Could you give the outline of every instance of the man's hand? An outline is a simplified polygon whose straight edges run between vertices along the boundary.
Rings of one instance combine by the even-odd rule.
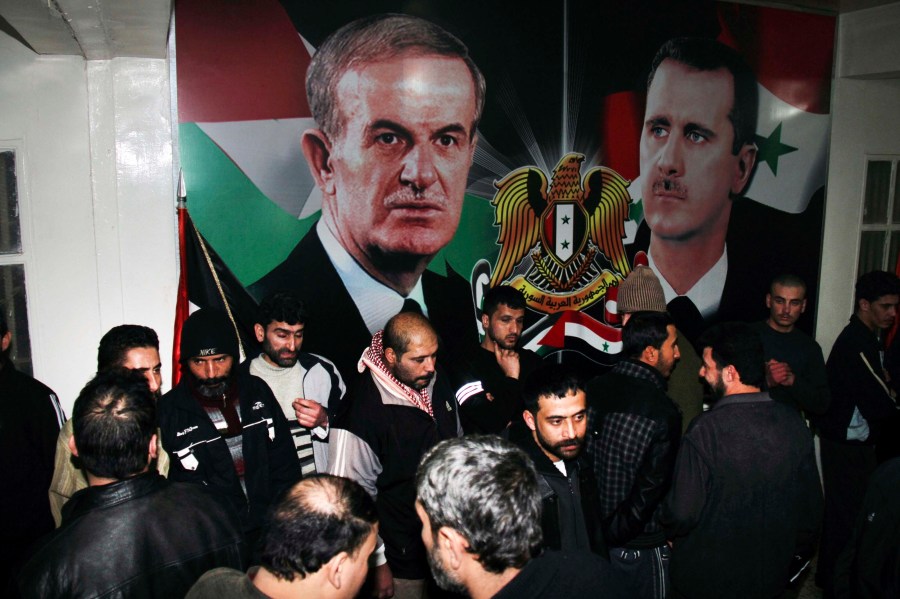
[[[795,377],[789,364],[785,362],[780,362],[771,358],[766,364],[766,376],[768,387],[783,386],[792,386],[795,380]]]
[[[372,596],[378,599],[388,599],[394,596],[393,576],[388,564],[385,564],[372,568],[369,575],[372,576]]]
[[[327,413],[321,404],[313,400],[301,398],[298,398],[293,401],[292,405],[295,411],[296,418],[301,426],[311,429],[318,427],[325,427],[328,423],[328,418]]]
[[[519,355],[516,351],[503,349],[498,344],[494,344],[494,349],[495,357],[499,366],[507,377],[515,379],[519,379],[520,370]]]

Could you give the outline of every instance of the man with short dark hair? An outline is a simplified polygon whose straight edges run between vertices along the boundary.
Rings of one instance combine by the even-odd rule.
[[[831,400],[826,413],[812,415],[811,420],[820,439],[822,474],[825,493],[825,517],[816,580],[828,596],[832,593],[834,567],[838,556],[848,542],[869,478],[876,466],[876,447],[884,425],[897,410],[894,391],[890,387],[884,364],[884,345],[878,335],[894,326],[900,301],[900,281],[895,274],[883,271],[872,271],[861,276],[856,283],[854,313],[834,344],[826,364]]]
[[[283,292],[270,295],[261,302],[254,327],[257,340],[262,343],[262,354],[244,363],[250,374],[263,379],[272,390],[289,424],[304,476],[327,470],[329,414],[334,414],[345,391],[344,383],[334,364],[322,356],[300,351],[305,338],[307,315],[303,302],[293,293]]]
[[[511,437],[532,460],[540,476],[539,481],[543,505],[541,524],[543,535],[542,546],[550,549],[568,551],[591,551],[605,558],[607,551],[598,511],[597,485],[589,462],[582,457],[587,426],[587,402],[583,382],[571,369],[555,364],[547,364],[538,369],[526,380],[523,390],[524,410],[522,414],[526,434],[517,432],[522,423],[517,423],[511,431]]]
[[[828,382],[821,347],[810,336],[796,328],[796,323],[806,309],[807,286],[803,280],[793,274],[784,274],[773,279],[766,297],[766,305],[770,312],[768,319],[754,325],[762,340],[766,362],[766,381],[769,392],[773,399],[792,405],[807,414],[820,414],[826,410],[829,402]]]
[[[622,330],[623,358],[609,373],[592,380],[587,386],[589,409],[588,452],[599,488],[600,510],[613,567],[629,578],[632,597],[665,598],[668,590],[668,566],[670,553],[664,532],[655,517],[669,486],[681,432],[681,415],[666,393],[666,382],[680,357],[675,326],[667,313],[645,311],[632,313]]]
[[[700,359],[692,344],[676,327],[676,339],[679,351],[679,367],[674,369],[667,380],[667,393],[681,412],[682,418],[682,433],[686,430],[692,420],[703,411],[703,386],[696,374],[701,364]],[[664,291],[658,277],[649,267],[639,264],[619,283],[616,306],[618,312],[622,317],[623,326],[627,323],[633,313],[643,311],[666,312],[667,308]]]
[[[111,328],[100,340],[97,352],[97,373],[122,370],[137,373],[144,378],[155,400],[160,397],[162,380],[158,337],[153,329],[142,325],[125,324]],[[88,486],[87,476],[77,460],[73,460],[69,445],[72,434],[72,419],[63,426],[57,440],[53,478],[49,488],[50,507],[57,527],[62,523],[62,506],[78,491]],[[159,445],[155,467],[162,476],[167,476],[169,465],[169,456]]]
[[[184,370],[181,382],[160,399],[160,427],[164,444],[171,457],[169,478],[174,481],[191,482],[208,486],[229,500],[238,513],[250,547],[254,549],[265,517],[270,507],[287,489],[301,478],[300,466],[286,419],[271,391],[264,381],[237,369],[238,343],[233,326],[222,313],[206,308],[191,314],[184,324],[180,348]]]
[[[665,43],[655,55],[649,75],[644,125],[640,142],[641,191],[644,215],[634,246],[647,251],[649,265],[660,277],[669,309],[679,329],[693,342],[711,319],[739,319],[754,314],[753,295],[760,292],[768,282],[759,268],[744,267],[737,261],[759,255],[758,247],[746,243],[744,230],[757,212],[767,214],[773,211],[740,196],[751,179],[757,156],[755,137],[758,107],[758,90],[755,75],[737,51],[715,40],[703,38],[675,38]]]
[[[72,454],[79,457],[88,475],[89,487],[76,493],[64,506],[62,526],[34,554],[19,576],[20,590],[25,598],[64,597],[181,597],[207,569],[222,566],[242,568],[244,545],[237,516],[228,504],[202,486],[170,483],[149,466],[157,454],[156,401],[141,376],[112,370],[97,376],[83,389],[73,407],[74,432],[69,444]]]
[[[519,341],[523,330],[526,307],[525,298],[519,290],[506,285],[500,285],[489,290],[484,296],[481,320],[484,331],[484,337],[480,345],[455,358],[451,367],[455,376],[456,396],[460,406],[460,415],[464,431],[468,433],[501,433],[510,423],[518,420],[524,408],[522,402],[522,383],[541,363],[540,357],[532,351],[519,347]]]
[[[307,98],[318,127],[305,131],[300,144],[322,196],[322,217],[283,262],[249,288],[257,300],[274,291],[296,289],[314,318],[309,324],[310,350],[330,358],[348,380],[369,340],[405,303],[413,301],[433,321],[447,343],[449,353],[477,342],[471,292],[466,282],[448,267],[447,277],[425,269],[437,253],[450,242],[459,224],[469,170],[477,142],[476,131],[484,103],[485,82],[463,43],[438,25],[412,15],[386,14],[359,18],[331,34],[317,49],[307,72]]]
[[[376,551],[375,591],[379,596],[420,597],[424,591],[428,574],[426,554],[420,538],[420,525],[414,513],[416,468],[423,454],[441,440],[461,435],[456,401],[449,383],[437,365],[438,337],[427,318],[415,312],[402,312],[389,320],[384,331],[377,332],[360,359],[362,372],[347,401],[347,409],[333,422],[329,447],[329,473],[355,479],[376,499],[383,542]]]
[[[0,594],[4,594],[23,555],[34,541],[54,528],[46,491],[53,474],[54,444],[65,417],[56,394],[41,382],[17,370],[9,356],[13,338],[7,319],[5,308],[0,304],[0,478],[3,482],[3,491],[0,495],[0,527],[4,539],[0,548]]]
[[[252,568],[246,573],[230,568],[219,568],[208,572],[192,587],[186,599],[256,598],[263,597],[301,597],[305,599],[353,599],[366,579],[369,558],[375,546],[378,526],[374,502],[361,486],[349,479],[316,473],[296,484],[274,509],[264,539],[261,566]]]
[[[672,487],[659,517],[673,541],[671,575],[673,596],[699,599],[729,597],[780,597],[788,581],[793,556],[811,557],[821,515],[822,501],[811,434],[797,410],[774,400],[760,389],[766,379],[761,340],[750,324],[726,323],[709,329],[701,338],[703,362],[700,373],[717,398],[711,409],[697,418],[684,437],[676,466]]]
[[[422,535],[434,577],[442,588],[478,599],[526,599],[542,597],[620,597],[621,589],[612,578],[608,562],[588,552],[544,551],[535,556],[535,549],[541,542],[541,507],[540,479],[531,460],[518,448],[499,437],[475,435],[441,442],[423,457],[416,479],[416,511],[422,524]]]

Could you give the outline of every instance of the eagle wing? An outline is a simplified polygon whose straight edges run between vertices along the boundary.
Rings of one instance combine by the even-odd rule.
[[[584,206],[588,216],[588,234],[594,244],[598,246],[616,269],[623,277],[628,274],[630,268],[622,239],[625,237],[624,223],[629,217],[629,205],[632,201],[627,189],[631,182],[620,175],[615,171],[606,167],[594,167],[584,176]]]
[[[537,243],[539,236],[538,218],[546,206],[547,178],[538,168],[526,167],[512,172],[495,185],[499,190],[492,202],[495,208],[495,224],[500,227],[498,242],[501,246],[500,254],[490,283],[492,287],[506,279],[527,252]]]

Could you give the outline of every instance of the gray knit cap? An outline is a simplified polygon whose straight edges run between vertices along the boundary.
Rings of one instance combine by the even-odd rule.
[[[667,307],[663,290],[658,278],[651,268],[643,265],[637,265],[619,285],[617,300],[617,310],[620,315],[640,311],[666,312]]]

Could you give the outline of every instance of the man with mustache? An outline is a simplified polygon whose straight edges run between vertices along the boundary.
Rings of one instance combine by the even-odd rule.
[[[334,32],[317,50],[307,72],[307,98],[318,128],[305,131],[300,144],[322,196],[322,217],[281,264],[249,288],[257,300],[276,290],[297,290],[313,318],[309,324],[309,350],[333,360],[345,378],[352,376],[360,354],[376,331],[383,329],[388,319],[413,301],[435,325],[451,351],[477,341],[470,289],[463,279],[450,271],[446,277],[425,270],[435,255],[451,241],[459,223],[469,170],[477,141],[476,130],[484,104],[485,82],[463,43],[439,26],[417,17],[393,14],[361,18]]]
[[[522,401],[522,383],[541,363],[540,357],[532,351],[519,347],[519,340],[523,330],[526,307],[525,299],[521,292],[507,285],[491,288],[484,296],[481,321],[484,331],[484,337],[479,347],[474,347],[463,357],[457,359],[452,367],[456,375],[456,396],[459,403],[462,423],[465,433],[499,434],[511,423],[518,419],[524,408]]]
[[[746,228],[749,221],[746,214],[732,219],[733,210],[774,212],[741,196],[754,170],[757,154],[754,138],[759,107],[756,77],[737,52],[712,39],[678,38],[665,43],[654,58],[649,76],[645,119],[640,142],[641,190],[645,224],[639,231],[634,247],[647,248],[648,265],[659,275],[668,305],[679,329],[693,342],[704,327],[703,323],[718,317],[746,319],[759,309],[753,302],[768,281],[755,274],[760,269],[738,268],[735,263],[748,255],[758,256],[755,246],[735,248],[740,231],[730,225],[731,220]]]
[[[681,414],[667,393],[667,381],[680,357],[676,328],[667,312],[632,312],[622,331],[622,359],[609,373],[588,382],[589,416],[588,451],[599,486],[600,508],[611,564],[630,580],[630,597],[660,599],[667,596],[669,551],[664,531],[656,519],[657,510],[669,488],[681,433]]]
[[[102,373],[117,370],[125,370],[140,374],[146,381],[154,400],[158,400],[161,395],[162,378],[158,336],[154,330],[143,325],[124,324],[111,328],[100,340],[97,352],[97,372]],[[87,476],[80,463],[73,461],[69,444],[73,431],[73,423],[70,418],[62,428],[57,440],[53,477],[49,491],[50,507],[57,527],[62,523],[62,507],[76,492],[88,486]],[[160,444],[154,466],[162,476],[167,476],[169,465],[169,456]]]
[[[234,327],[225,316],[212,309],[202,309],[190,315],[183,327],[180,348],[184,371],[180,383],[160,399],[159,418],[163,444],[170,456],[169,479],[178,482],[192,482],[208,486],[227,498],[238,512],[250,548],[254,548],[269,506],[288,488],[301,478],[301,470],[288,424],[273,394],[264,381],[237,368],[238,344]]]
[[[524,424],[530,434],[519,434],[521,423],[510,430],[510,438],[519,445],[532,460],[538,473],[543,505],[541,524],[544,548],[569,552],[592,552],[605,557],[607,550],[597,510],[597,488],[589,463],[581,457],[587,426],[587,401],[583,384],[575,372],[561,365],[549,364],[540,368],[527,379],[523,393],[525,409],[522,413]]]
[[[257,340],[262,344],[263,352],[257,357],[242,364],[251,374],[264,380],[272,390],[289,424],[304,476],[317,472],[323,473],[327,470],[329,417],[334,414],[345,391],[343,380],[332,362],[319,355],[299,351],[304,341],[307,315],[303,302],[293,293],[284,292],[270,295],[260,304],[254,329]]]
[[[372,572],[374,593],[379,597],[422,597],[430,575],[421,534],[421,525],[414,510],[416,469],[424,453],[441,440],[462,435],[457,406],[450,383],[437,366],[438,337],[427,318],[415,312],[402,312],[388,321],[383,331],[378,331],[360,359],[361,373],[346,402],[347,407],[333,423],[329,445],[329,473],[357,480],[376,500],[380,525],[380,539]]]

